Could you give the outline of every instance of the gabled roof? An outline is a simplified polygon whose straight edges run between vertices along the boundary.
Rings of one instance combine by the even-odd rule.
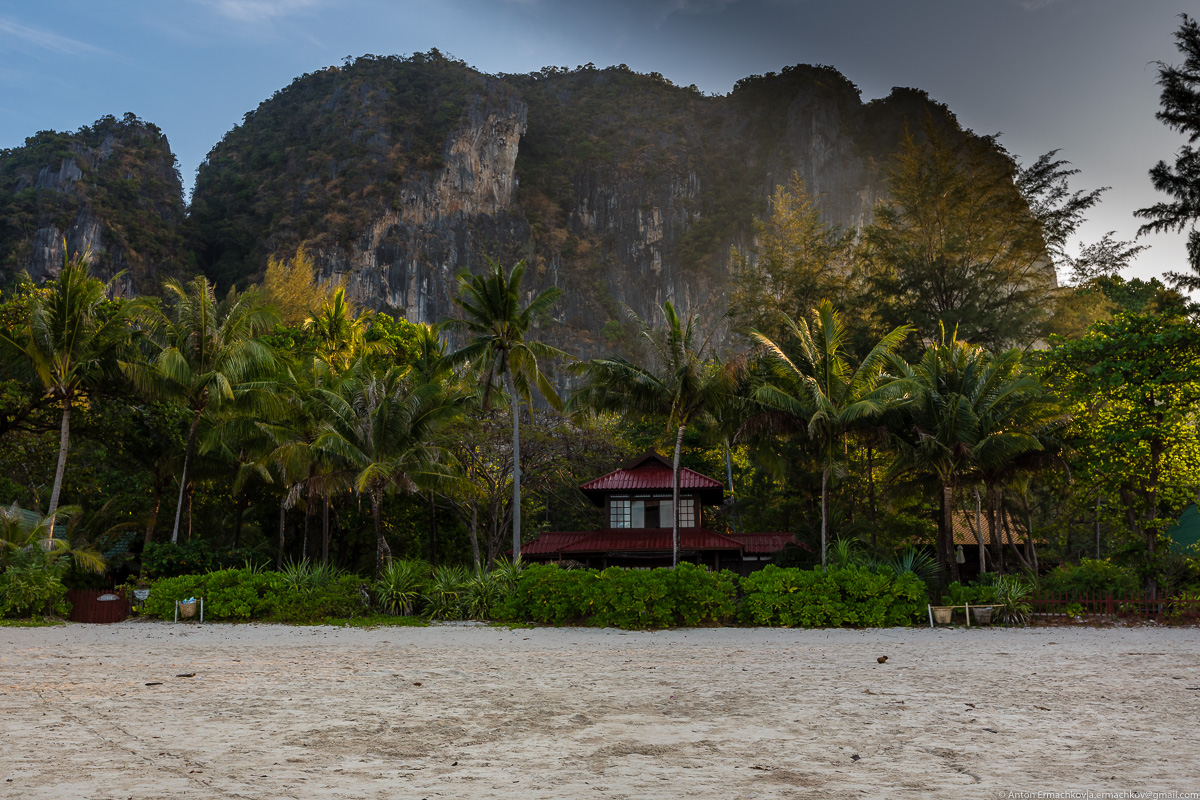
[[[649,450],[623,467],[579,486],[581,491],[597,506],[602,506],[604,495],[612,492],[635,491],[671,491],[673,487],[672,463],[653,450]],[[680,488],[692,494],[699,494],[702,502],[711,504],[720,503],[723,496],[723,486],[720,482],[693,470],[680,468]]]

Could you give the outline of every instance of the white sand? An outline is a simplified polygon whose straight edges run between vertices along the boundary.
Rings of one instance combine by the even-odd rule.
[[[716,629],[639,633],[586,629],[507,630],[470,625],[366,630],[132,622],[39,629],[0,628],[0,798],[565,798],[1002,797],[1010,791],[1200,790],[1200,629],[1096,629],[819,631]]]

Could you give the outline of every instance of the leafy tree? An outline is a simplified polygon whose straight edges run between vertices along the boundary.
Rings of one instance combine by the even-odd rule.
[[[27,360],[47,394],[61,409],[60,441],[57,465],[47,513],[51,528],[59,501],[69,447],[72,410],[82,392],[119,371],[118,359],[132,340],[128,307],[123,304],[106,304],[106,291],[111,288],[88,274],[88,253],[68,257],[64,241],[63,267],[52,287],[33,296],[26,321],[15,329],[0,329],[0,342]]]
[[[809,437],[819,444],[822,462],[821,501],[821,564],[826,565],[829,506],[828,485],[848,431],[881,416],[895,399],[895,382],[884,373],[888,360],[912,330],[906,326],[896,328],[879,341],[857,366],[852,366],[847,351],[848,331],[830,301],[823,299],[813,311],[812,325],[802,319],[797,322],[785,316],[784,323],[788,335],[787,348],[757,331],[754,337],[765,347],[774,367],[775,379],[756,389],[756,399],[766,407],[782,414],[795,425],[805,429]],[[794,349],[795,357],[787,354]]]
[[[1164,495],[1168,489],[1177,489],[1185,503],[1196,496],[1195,472],[1175,460],[1196,447],[1196,404],[1200,399],[1200,329],[1184,316],[1120,314],[1106,322],[1097,323],[1082,339],[1057,343],[1046,357],[1047,376],[1059,392],[1073,401],[1075,446],[1116,491],[1125,508],[1128,527],[1142,535],[1148,559],[1153,559],[1161,533],[1173,522]],[[1171,487],[1173,474],[1182,485]]]
[[[545,289],[523,307],[521,285],[525,270],[524,260],[514,266],[507,276],[499,262],[489,258],[487,271],[481,275],[461,274],[458,280],[458,293],[454,300],[464,314],[464,318],[447,320],[441,325],[448,330],[465,334],[470,337],[467,343],[450,357],[452,365],[469,364],[478,372],[485,408],[498,382],[502,382],[507,393],[513,420],[513,560],[519,559],[521,542],[521,508],[520,491],[521,475],[519,413],[521,398],[530,399],[533,387],[555,408],[561,408],[561,402],[538,361],[571,357],[554,347],[527,338],[536,318],[549,312],[563,292],[556,287]]]
[[[214,288],[204,277],[199,276],[185,284],[172,278],[165,282],[164,289],[171,302],[167,309],[154,302],[142,302],[139,308],[156,351],[148,361],[129,361],[123,365],[134,386],[149,396],[170,399],[188,409],[192,416],[180,478],[180,488],[171,541],[177,543],[184,499],[201,419],[205,411],[233,401],[241,391],[256,388],[254,381],[267,375],[276,364],[275,352],[258,337],[278,320],[278,314],[253,292],[239,293],[232,289],[221,302],[217,301]]]
[[[681,318],[669,300],[660,307],[664,326],[656,329],[643,320],[638,320],[643,340],[648,345],[649,357],[645,366],[632,363],[619,356],[591,360],[584,365],[585,381],[570,401],[574,408],[665,418],[667,429],[676,431],[673,465],[673,565],[678,563],[679,474],[683,437],[688,427],[710,416],[729,391],[730,375],[715,362],[705,357],[712,337],[700,338],[698,317]]]
[[[1200,289],[1200,232],[1194,225],[1200,217],[1200,150],[1193,146],[1200,137],[1200,24],[1187,14],[1182,14],[1180,28],[1174,35],[1178,49],[1184,57],[1183,65],[1175,66],[1159,62],[1160,110],[1155,116],[1170,128],[1187,136],[1187,143],[1177,152],[1174,166],[1160,160],[1149,172],[1154,189],[1174,198],[1136,211],[1135,215],[1148,221],[1139,230],[1138,236],[1153,232],[1179,232],[1189,227],[1187,249],[1192,273],[1168,272],[1167,279],[1179,289]]]
[[[956,329],[968,340],[991,346],[1031,343],[1037,337],[1054,281],[1042,228],[1016,184],[1018,172],[1012,161],[998,150],[994,139],[947,131],[927,118],[920,138],[908,133],[888,172],[889,200],[877,210],[875,221],[865,232],[861,254],[885,322],[893,325],[910,322],[926,340],[935,337],[939,323]]]

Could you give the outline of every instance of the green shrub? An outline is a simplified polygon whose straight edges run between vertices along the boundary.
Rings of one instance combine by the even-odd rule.
[[[268,619],[283,622],[311,622],[327,617],[354,617],[369,612],[369,606],[364,596],[362,581],[355,575],[344,575],[317,580],[290,581],[281,573],[264,573],[246,569],[226,569],[199,575],[187,575],[159,580],[154,583],[144,607],[144,614],[173,620],[175,601],[191,597],[204,598],[205,618],[216,621],[245,621],[253,619]]]
[[[427,615],[433,619],[451,620],[459,618],[462,604],[469,580],[468,572],[462,567],[441,566],[434,569],[430,579],[425,588],[423,598]]]
[[[736,577],[728,571],[715,573],[685,562],[676,569],[633,570],[613,567],[603,570],[564,570],[556,566],[532,565],[522,571],[511,594],[497,606],[495,618],[515,622],[529,621],[552,624],[577,623],[633,629],[647,629],[728,621],[735,613]]]
[[[399,560],[388,564],[374,584],[374,595],[376,603],[384,613],[395,615],[412,615],[416,609],[429,577],[430,571],[429,565],[424,562],[415,560]]]
[[[269,617],[280,622],[301,623],[321,621],[325,618],[350,618],[370,613],[369,596],[366,590],[366,585],[357,575],[342,575],[319,585],[306,588],[285,588],[274,594]]]
[[[72,606],[65,599],[67,590],[55,569],[35,564],[12,565],[0,575],[0,617],[31,617],[36,614],[64,617],[69,615]]]
[[[743,619],[753,624],[792,627],[837,627],[845,625],[864,627],[903,626],[912,624],[925,604],[926,588],[924,583],[910,572],[897,575],[889,569],[875,570],[854,566],[824,571],[818,569],[804,570],[769,566],[741,580],[745,596],[742,606]]]
[[[1055,568],[1041,580],[1041,587],[1049,592],[1066,594],[1069,599],[1076,600],[1089,594],[1100,595],[1112,594],[1121,597],[1140,591],[1142,583],[1137,575],[1133,570],[1116,565],[1107,560],[1096,560],[1083,558],[1078,565],[1063,564]]]
[[[942,596],[942,604],[959,606],[964,605],[982,605],[995,602],[995,594],[994,587],[991,582],[983,583],[977,583],[973,585],[965,586],[956,581],[946,587],[946,594]]]
[[[1032,595],[1032,585],[1016,576],[1009,575],[997,576],[992,586],[1001,621],[1010,624],[1027,624],[1032,610],[1030,599]]]

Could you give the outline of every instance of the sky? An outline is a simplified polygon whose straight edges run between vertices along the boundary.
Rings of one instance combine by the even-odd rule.
[[[163,129],[176,155],[188,190],[205,155],[242,116],[298,76],[362,54],[405,54],[437,48],[487,73],[536,71],[544,66],[625,65],[715,94],[726,94],[739,78],[801,63],[832,65],[860,87],[864,101],[887,95],[894,86],[918,87],[953,110],[963,125],[982,134],[1001,134],[1001,143],[1025,164],[1053,148],[1081,172],[1073,178],[1075,188],[1111,187],[1080,231],[1079,242],[1096,241],[1108,231],[1132,240],[1139,225],[1132,212],[1164,198],[1151,188],[1147,172],[1159,159],[1171,162],[1184,140],[1153,117],[1158,109],[1157,62],[1180,63],[1173,37],[1183,11],[1200,17],[1199,0],[498,0],[0,0],[0,148],[16,147],[38,130],[74,130],[107,114],[131,112]],[[1186,267],[1183,233],[1143,236],[1150,249],[1140,256],[1128,275],[1146,278]]]

